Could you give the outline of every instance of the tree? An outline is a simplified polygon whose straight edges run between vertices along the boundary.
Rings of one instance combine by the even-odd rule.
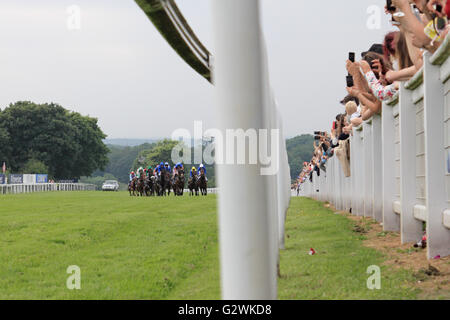
[[[108,150],[101,140],[106,137],[97,124],[97,119],[82,116],[77,113],[68,111],[61,106],[53,103],[49,104],[36,104],[32,102],[16,102],[0,112],[0,127],[7,131],[6,135],[0,130],[0,139],[6,140],[7,149],[6,153],[10,169],[17,172],[21,171],[30,159],[41,161],[48,169],[50,176],[63,179],[78,178],[83,175],[90,176],[95,169],[104,167],[107,162],[107,154]]]
[[[305,134],[286,140],[286,145],[288,156],[288,160],[290,168],[291,179],[295,179],[301,171],[303,166],[303,162],[307,161],[308,162],[311,160],[314,149],[313,145],[314,141],[314,136],[307,134]]]
[[[44,174],[48,173],[48,169],[46,165],[41,161],[31,158],[25,164],[22,170],[22,173],[27,174]]]
[[[129,172],[131,167],[133,167],[133,164],[139,153],[144,150],[149,150],[153,148],[156,144],[145,143],[138,146],[132,146],[134,147],[127,146],[107,145],[109,150],[108,157],[109,162],[103,171],[98,170],[92,174],[95,176],[103,176],[107,173],[109,173],[116,177],[120,182],[127,183],[129,178]]]
[[[165,140],[158,142],[153,148],[146,150],[141,151],[138,155],[133,164],[131,169],[135,169],[141,166],[150,166],[154,167],[162,161],[165,162],[169,162],[173,166],[171,159],[172,149],[180,142],[166,139]]]

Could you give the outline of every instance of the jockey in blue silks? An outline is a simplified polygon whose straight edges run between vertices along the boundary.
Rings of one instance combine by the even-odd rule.
[[[204,173],[206,181],[208,181],[207,177],[206,176],[206,169],[203,164],[202,162],[199,166],[198,171],[198,177],[200,177],[202,171]]]
[[[182,170],[184,169],[182,164],[183,163],[179,162],[174,166],[173,173],[173,177],[178,174],[178,170]]]
[[[157,170],[159,175],[165,171],[164,162],[161,162],[160,165],[159,165]]]
[[[172,171],[172,170],[168,162],[165,162],[164,167],[167,172],[171,173]]]

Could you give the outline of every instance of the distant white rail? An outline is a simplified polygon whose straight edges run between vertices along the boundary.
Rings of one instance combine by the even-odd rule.
[[[0,185],[0,194],[13,194],[26,193],[39,192],[62,191],[96,191],[96,186],[92,184],[72,183],[41,183],[39,184],[8,184]]]
[[[426,223],[428,258],[450,255],[450,58],[450,35],[437,52],[432,56],[428,53],[424,53],[424,67],[409,81],[402,84],[398,96],[383,104],[382,116],[375,116],[354,131],[350,141],[351,159],[351,177],[343,177],[340,161],[335,156],[328,161],[326,172],[322,171],[319,178],[315,171],[312,184],[308,179],[302,186],[302,194],[317,199],[330,202],[339,210],[351,211],[357,215],[371,217],[382,223],[385,231],[400,231],[402,243],[415,242],[421,239],[423,222]]]

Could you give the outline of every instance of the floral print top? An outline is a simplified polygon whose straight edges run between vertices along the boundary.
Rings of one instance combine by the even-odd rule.
[[[395,94],[397,91],[394,84],[389,85],[387,86],[383,86],[379,80],[376,77],[373,71],[371,70],[365,74],[365,77],[373,93],[378,99],[382,101],[391,99]]]

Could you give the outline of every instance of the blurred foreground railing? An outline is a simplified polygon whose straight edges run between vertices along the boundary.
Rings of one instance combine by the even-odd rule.
[[[0,185],[0,194],[10,194],[27,193],[38,192],[61,191],[96,191],[96,186],[92,184],[72,183],[41,183],[39,184],[8,184]]]
[[[344,177],[340,162],[335,156],[327,162],[326,172],[322,171],[319,177],[314,173],[312,184],[308,179],[302,187],[302,194],[323,201],[329,201],[339,210],[351,211],[355,215],[371,217],[382,223],[384,231],[400,231],[402,243],[415,242],[421,239],[425,222],[426,226],[428,258],[450,255],[450,80],[450,52],[449,35],[434,56],[424,53],[424,67],[409,81],[401,85],[399,94],[390,101],[383,104],[382,116],[377,115],[354,130],[350,143],[351,155],[351,177]]]

